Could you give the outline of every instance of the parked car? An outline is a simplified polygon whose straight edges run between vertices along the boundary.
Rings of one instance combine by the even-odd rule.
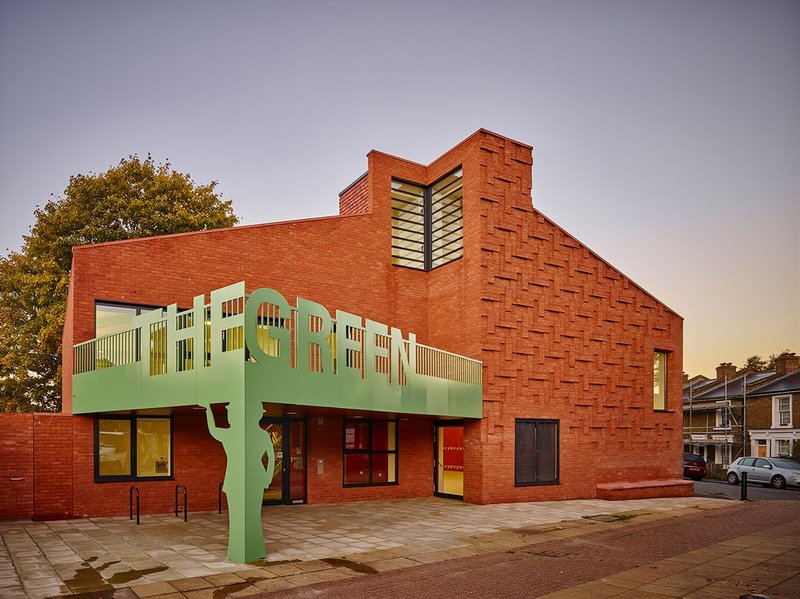
[[[787,485],[800,486],[800,462],[783,458],[742,457],[733,462],[727,472],[727,483],[734,485],[740,482],[742,473],[747,473],[748,482],[753,482],[771,486],[777,489],[784,489]]]
[[[704,458],[698,454],[690,453],[683,453],[683,476],[686,477],[691,478],[697,481],[702,480],[707,474],[707,464]]]

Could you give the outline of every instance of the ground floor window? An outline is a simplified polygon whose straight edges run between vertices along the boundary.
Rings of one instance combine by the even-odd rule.
[[[558,450],[559,440],[558,427],[560,423],[556,420],[524,419],[517,419],[515,425],[515,486],[521,486],[547,484],[556,484],[559,480]]]
[[[344,465],[343,486],[397,484],[397,422],[389,420],[371,420],[356,419],[344,421]]]
[[[789,439],[779,439],[775,441],[776,447],[775,457],[779,457],[787,458],[791,457],[791,443]]]
[[[96,416],[95,421],[95,481],[102,482],[141,479],[163,479],[172,477],[172,418],[159,416]]]

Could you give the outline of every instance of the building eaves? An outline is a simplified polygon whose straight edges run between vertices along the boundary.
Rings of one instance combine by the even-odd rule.
[[[770,395],[778,393],[796,393],[800,392],[800,369],[794,371],[781,376],[776,379],[768,381],[764,385],[759,385],[753,390],[748,392],[748,396],[757,396]]]
[[[724,399],[741,398],[744,394],[746,383],[748,395],[750,393],[749,388],[753,385],[775,376],[773,371],[767,372],[747,372],[739,374],[734,378],[727,381],[715,381],[716,385],[709,389],[692,397],[692,402]]]

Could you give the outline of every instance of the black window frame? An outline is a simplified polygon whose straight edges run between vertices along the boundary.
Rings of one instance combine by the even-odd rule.
[[[419,270],[426,272],[442,267],[463,257],[463,165],[459,164],[431,184],[426,186],[412,181],[393,176],[392,181],[413,186],[419,188],[422,193],[422,250],[420,258],[416,258],[396,256],[394,251],[404,249],[393,244],[395,239],[416,242],[416,239],[406,239],[395,235],[396,226],[392,224],[392,260],[394,266]],[[443,217],[440,213],[449,208],[455,201],[443,206],[433,204],[433,189],[446,179],[461,170],[460,183],[461,192],[460,207],[461,214],[458,219],[447,223],[434,231],[434,226],[440,223]],[[434,259],[433,252],[433,245],[452,234],[452,230],[441,234],[443,228],[451,226],[455,222],[459,223],[460,236],[456,239],[443,244],[442,248],[456,243],[460,244]],[[418,262],[419,266],[394,263],[395,258],[411,262]],[[434,208],[440,216],[437,222],[433,221]],[[445,217],[458,211],[457,209],[446,213]],[[460,254],[452,258],[447,257],[460,251]],[[392,219],[405,220],[393,215]]]
[[[556,485],[560,484],[560,420],[554,419],[516,418],[515,424],[514,483],[515,487],[552,485]],[[554,468],[555,478],[544,480],[520,480],[518,462],[520,449],[520,445],[519,441],[521,437],[520,431],[521,425],[530,425],[534,424],[534,437],[533,442],[535,455],[536,451],[536,428],[540,425],[555,426],[555,446],[554,457],[555,461]],[[534,472],[534,478],[538,478],[538,473]]]
[[[376,419],[354,418],[347,418],[343,420],[342,455],[342,483],[344,488],[386,486],[393,486],[399,484],[399,427],[397,419]],[[346,455],[369,455],[369,477],[370,481],[366,483],[346,483]],[[395,446],[394,450],[372,450],[373,430],[373,423],[380,422],[393,423],[395,428]],[[373,462],[372,458],[373,454],[395,454],[394,481],[378,482],[372,481],[373,469]],[[366,450],[358,449],[347,449],[346,431],[348,424],[365,424],[369,425],[368,441]]]
[[[95,414],[94,421],[94,447],[93,451],[94,463],[94,483],[145,481],[174,481],[174,420],[172,415],[119,415]],[[170,454],[169,465],[170,471],[168,476],[139,476],[135,474],[137,465],[137,419],[168,419],[170,423]],[[100,420],[112,420],[129,421],[131,425],[131,474],[119,475],[100,475],[100,467],[99,452]]]
[[[669,371],[671,359],[670,360],[671,351],[662,349],[655,348],[653,351],[653,356],[660,354],[664,355],[664,382],[663,403],[663,407],[655,407],[655,395],[653,395],[652,402],[653,412],[670,412],[669,384],[670,380]]]

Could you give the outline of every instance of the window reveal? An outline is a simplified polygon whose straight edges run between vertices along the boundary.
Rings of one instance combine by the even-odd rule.
[[[172,474],[172,417],[118,417],[95,417],[95,479],[100,482],[125,480],[170,478]]]
[[[777,426],[791,426],[791,396],[787,395],[785,396],[778,396],[774,398],[777,410]]]
[[[517,419],[515,423],[515,486],[524,486],[546,484],[556,484],[559,480],[559,450],[558,427],[558,420]]]
[[[369,420],[345,420],[344,431],[344,486],[397,484],[397,421]]]
[[[653,355],[653,406],[654,410],[667,410],[667,375],[668,357],[667,353],[660,351],[655,351]]]
[[[394,179],[392,181],[392,264],[428,271],[460,258],[463,254],[463,198],[462,169],[458,168],[428,187]]]

